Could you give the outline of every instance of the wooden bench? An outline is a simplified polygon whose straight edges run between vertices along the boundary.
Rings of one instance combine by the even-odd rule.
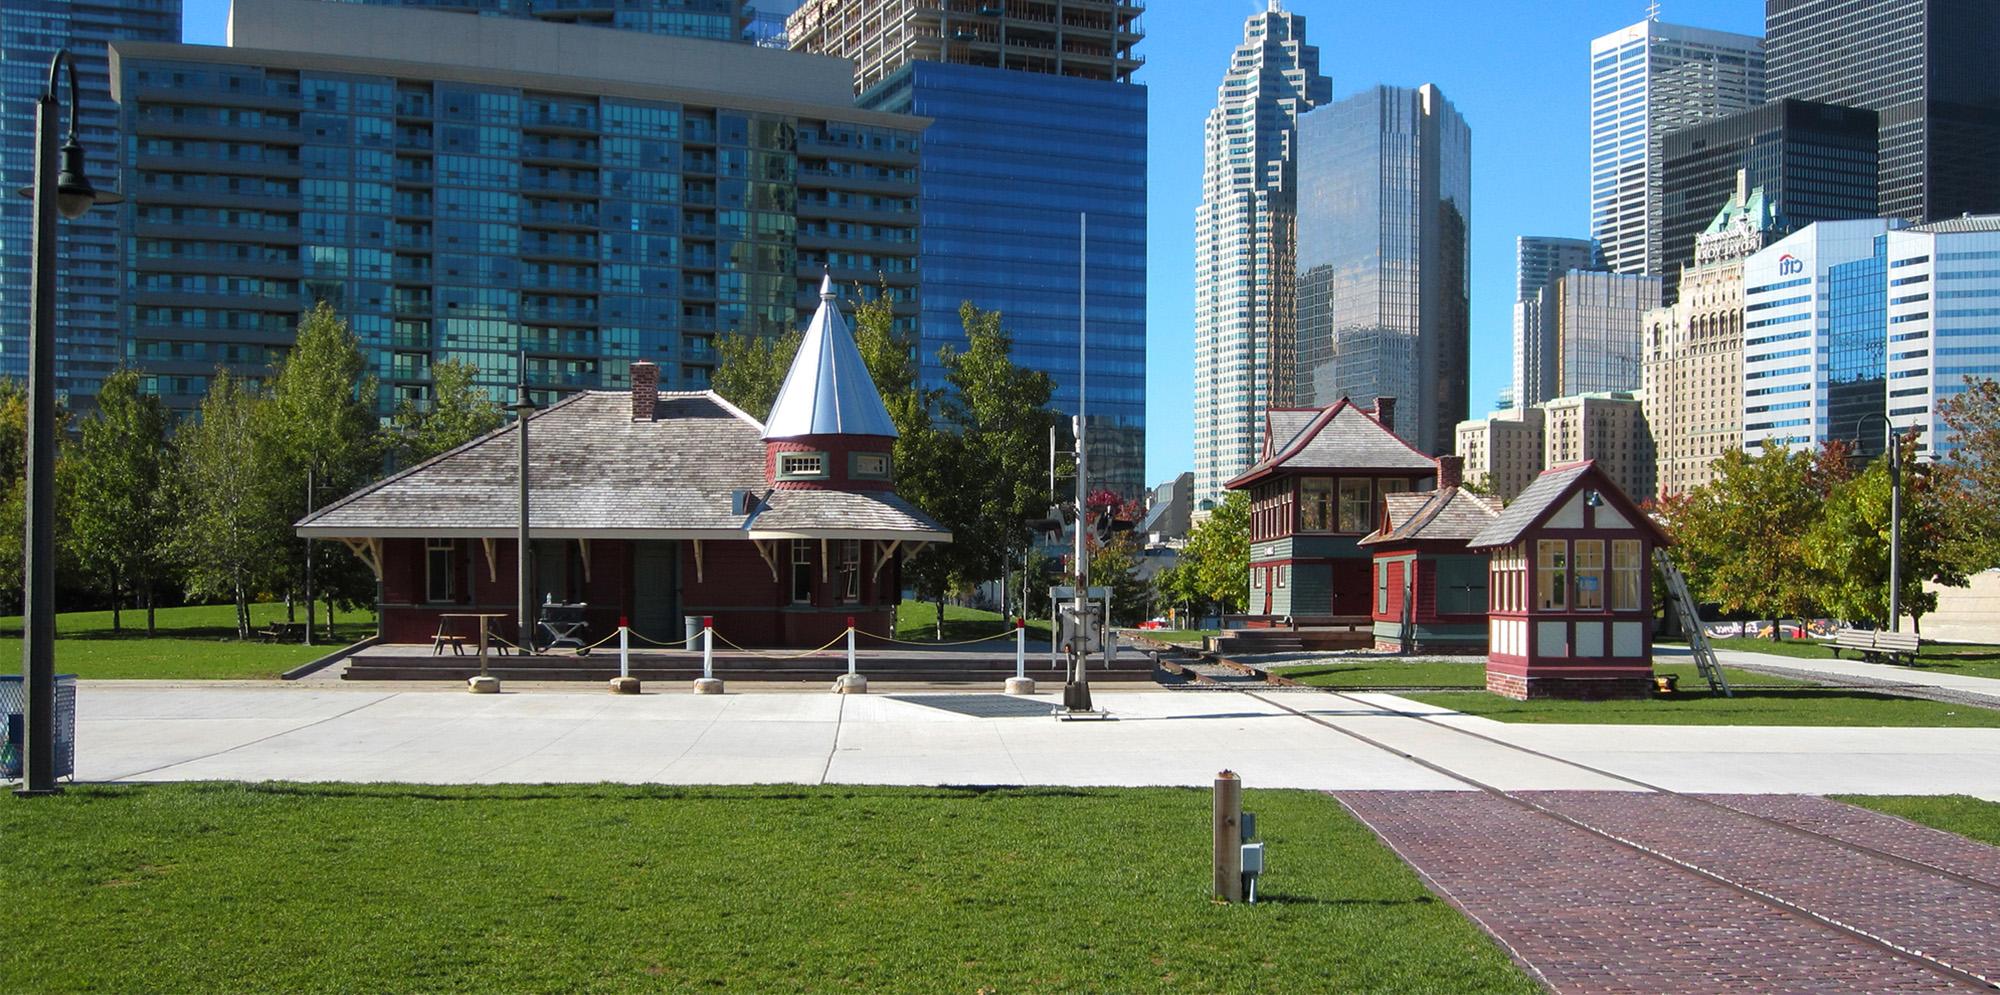
[[[1855,650],[1863,659],[1884,658],[1892,663],[1915,662],[1921,640],[1917,634],[1878,630],[1840,629],[1831,640],[1820,644],[1832,650],[1836,659],[1840,658],[1842,650]]]

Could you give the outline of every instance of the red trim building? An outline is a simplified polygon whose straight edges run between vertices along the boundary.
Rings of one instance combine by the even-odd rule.
[[[1553,697],[1591,698],[1642,697],[1652,693],[1652,612],[1650,569],[1652,550],[1669,540],[1592,460],[1547,469],[1468,546],[1490,553],[1489,646],[1486,669],[1488,690],[1514,698]]]
[[[1386,495],[1382,525],[1358,544],[1372,553],[1374,574],[1373,627],[1375,649],[1390,652],[1437,654],[1483,654],[1487,651],[1489,558],[1485,552],[1468,550],[1467,543],[1499,517],[1500,501],[1461,489],[1463,457],[1448,454],[1438,458],[1437,489],[1431,492]]]
[[[711,392],[660,392],[654,363],[633,363],[631,392],[586,391],[570,396],[529,418],[531,586],[533,600],[580,605],[595,635],[608,634],[624,619],[647,640],[679,641],[686,615],[712,616],[719,638],[744,646],[810,647],[824,644],[845,630],[850,615],[863,631],[892,632],[903,561],[930,543],[951,541],[949,532],[894,493],[894,428],[827,286],[766,426]],[[297,523],[299,535],[341,541],[374,570],[380,582],[380,625],[385,643],[428,643],[450,613],[517,614],[518,422],[373,484]],[[513,622],[493,626],[503,638],[519,641]]]
[[[1272,624],[1288,619],[1296,626],[1368,625],[1371,595],[1370,555],[1356,543],[1380,523],[1384,498],[1413,490],[1437,471],[1434,461],[1394,433],[1394,398],[1377,398],[1373,411],[1362,409],[1345,398],[1326,408],[1272,409],[1267,412],[1264,453],[1258,462],[1225,486],[1251,494],[1249,624]]]

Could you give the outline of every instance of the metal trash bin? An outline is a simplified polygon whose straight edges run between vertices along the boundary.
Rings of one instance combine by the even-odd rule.
[[[686,645],[690,649],[696,649],[700,648],[699,638],[703,630],[702,616],[696,615],[686,615],[684,619],[684,625]]]
[[[0,737],[0,778],[17,779],[23,777],[25,736],[24,701],[25,693],[24,678],[18,675],[0,675],[0,725],[4,725],[4,737]],[[74,748],[76,676],[72,674],[55,675],[54,777],[74,777]]]

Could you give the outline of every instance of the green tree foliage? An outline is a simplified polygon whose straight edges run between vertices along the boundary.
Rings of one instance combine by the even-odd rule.
[[[1805,557],[1806,537],[1832,490],[1848,475],[1845,445],[1833,442],[1820,451],[1790,450],[1767,442],[1756,456],[1740,450],[1727,453],[1715,464],[1716,478],[1681,500],[1661,503],[1660,510],[1674,544],[1673,553],[1699,599],[1720,604],[1726,612],[1746,612],[1773,619],[1811,617],[1821,609],[1815,596],[1824,584]]]
[[[276,489],[271,499],[283,517],[282,529],[293,551],[277,561],[275,587],[286,592],[304,592],[306,543],[292,536],[291,525],[323,502],[321,496],[343,497],[372,480],[381,471],[384,439],[372,407],[377,389],[376,377],[365,373],[366,363],[351,328],[324,302],[302,318],[294,347],[272,378],[268,405],[258,409],[266,424],[255,436],[266,449],[259,457],[268,468],[267,482]],[[315,557],[312,585],[316,596],[350,609],[374,600],[374,576],[355,558],[344,555]]]
[[[926,550],[929,571],[944,573],[953,589],[964,589],[1001,575],[1005,563],[1019,560],[1033,539],[1025,521],[1044,513],[1047,506],[1046,449],[1049,429],[1056,417],[1049,406],[1054,384],[1046,373],[1017,366],[1011,360],[1012,339],[1003,329],[1000,311],[983,311],[967,301],[959,309],[967,346],[962,352],[947,346],[938,354],[950,387],[940,401],[942,427],[951,438],[934,443],[928,456],[954,485],[944,488],[944,478],[928,484],[925,496],[933,504],[918,503],[954,531],[954,543]]]
[[[413,465],[434,457],[499,428],[504,420],[501,409],[475,381],[479,371],[477,366],[468,362],[447,360],[431,365],[432,388],[429,403],[421,404],[407,399],[399,405],[393,419],[394,435],[399,461],[404,465]]]
[[[168,414],[158,399],[141,391],[141,376],[130,368],[113,372],[98,392],[96,413],[81,423],[79,439],[72,447],[63,476],[67,499],[68,546],[75,561],[95,588],[111,596],[114,632],[121,627],[120,609],[129,595],[145,608],[147,635],[155,633],[155,591],[168,570],[164,537],[170,532],[175,510],[167,499],[165,484],[169,465]]]
[[[1214,604],[1225,612],[1244,610],[1249,594],[1249,501],[1247,492],[1237,491],[1228,494],[1207,519],[1194,527],[1182,552],[1176,584],[1190,601]]]
[[[716,393],[761,422],[767,418],[802,340],[802,334],[796,331],[775,338],[733,333],[722,336],[718,342],[719,360],[710,385]]]
[[[1101,586],[1110,588],[1112,604],[1112,623],[1118,625],[1135,625],[1149,616],[1152,600],[1152,585],[1137,575],[1143,552],[1132,532],[1118,532],[1107,542],[1095,544],[1091,552],[1090,573],[1092,586]]]
[[[1890,620],[1888,603],[1891,494],[1889,460],[1877,459],[1861,474],[1835,484],[1804,538],[1804,559],[1814,572],[1816,601],[1834,617],[1888,628]],[[1936,468],[1914,461],[1918,443],[1913,434],[1897,440],[1902,449],[1901,484],[1900,609],[1920,625],[1921,616],[1935,610],[1937,595],[1923,590],[1925,581],[1948,586],[1966,585],[1964,545],[1951,536],[1948,489],[1940,487]]]
[[[25,558],[26,472],[28,425],[28,395],[22,383],[0,379],[0,603],[9,606],[8,613],[19,611],[22,605]],[[69,553],[69,497],[73,490],[67,482],[71,472],[68,448],[59,448],[56,466],[56,520],[54,524],[57,556],[56,570],[59,584],[68,584],[74,564]],[[59,406],[56,411],[56,439],[64,439],[70,414]]]
[[[189,596],[235,603],[239,639],[250,637],[249,602],[274,563],[287,558],[288,520],[273,499],[276,495],[260,430],[265,400],[256,389],[219,368],[202,403],[197,421],[183,423],[176,435],[169,497],[179,512],[170,535],[170,549],[181,566]]]
[[[1950,431],[1944,445],[1950,453],[1941,468],[1940,486],[1947,491],[1951,531],[1963,544],[1969,570],[2000,567],[2000,511],[1993,499],[2000,494],[2000,381],[1965,377],[1963,392],[1953,394],[1940,404],[1940,414]]]

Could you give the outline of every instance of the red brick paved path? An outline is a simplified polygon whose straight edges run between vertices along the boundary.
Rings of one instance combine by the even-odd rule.
[[[1339,792],[1337,797],[1425,876],[1434,889],[1472,916],[1557,992],[1859,992],[1980,990],[1975,985],[1571,825],[1478,790],[1457,792]],[[1535,792],[1521,797],[1962,968],[1990,976],[2000,973],[2000,894],[1671,795],[1617,792]],[[1717,796],[1718,801],[1983,879],[2000,870],[2000,852],[1902,821],[1816,798]]]

